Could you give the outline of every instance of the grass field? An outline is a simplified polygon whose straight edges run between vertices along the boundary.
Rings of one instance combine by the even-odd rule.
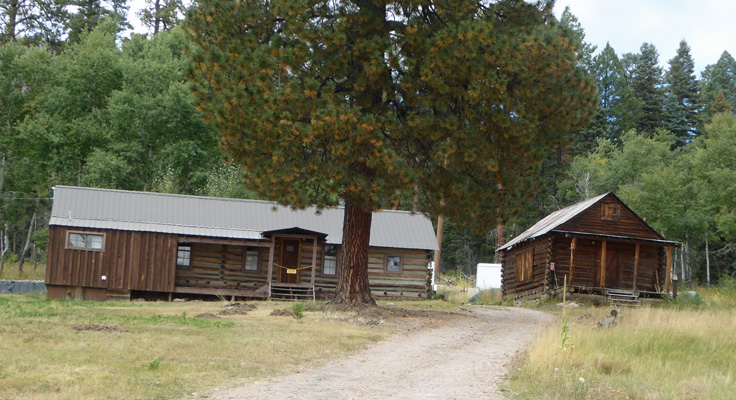
[[[226,308],[224,302],[75,302],[46,300],[45,295],[0,295],[0,399],[168,399],[233,386],[264,377],[295,371],[323,359],[354,351],[391,334],[396,327],[389,324],[367,324],[349,313],[332,311],[304,312],[305,317],[299,321],[290,317],[269,316],[275,308],[289,308],[290,304],[262,302],[255,303],[257,308],[246,315],[235,315],[194,317],[201,314],[217,314]]]
[[[605,317],[611,308],[586,306],[567,310],[570,340],[574,347],[565,351],[561,350],[561,323],[556,323],[541,332],[537,343],[532,346],[510,378],[508,386],[513,399],[734,399],[736,390],[736,292],[720,289],[700,290],[701,296],[693,298],[680,297],[677,302],[637,309],[624,309],[617,325],[607,328],[598,328],[596,323]],[[540,307],[560,314],[558,307],[547,304]]]
[[[41,263],[34,269],[33,263],[26,262],[23,267],[24,271],[22,277],[19,273],[19,264],[16,262],[6,262],[3,269],[2,273],[0,273],[0,280],[45,280],[45,263]]]

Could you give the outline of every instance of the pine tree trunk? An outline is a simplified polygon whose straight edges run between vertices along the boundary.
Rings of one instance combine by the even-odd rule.
[[[341,267],[335,297],[332,303],[357,304],[364,304],[377,305],[372,297],[368,279],[368,255],[372,217],[372,212],[363,210],[351,200],[346,200],[344,215],[343,232],[343,242],[341,248]]]
[[[439,285],[441,276],[441,252],[443,236],[444,222],[444,215],[440,214],[438,218],[437,231],[436,238],[437,236],[438,249],[434,254],[434,272],[435,270],[434,283],[435,285]]]

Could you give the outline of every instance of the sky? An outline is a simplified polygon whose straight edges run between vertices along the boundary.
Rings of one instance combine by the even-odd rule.
[[[736,1],[729,0],[557,0],[554,12],[559,17],[567,5],[571,11],[577,17],[586,34],[585,41],[598,47],[597,52],[601,51],[608,41],[619,57],[626,53],[638,53],[642,43],[646,42],[654,45],[658,49],[660,65],[668,69],[668,61],[674,57],[680,41],[684,38],[690,47],[697,76],[707,65],[716,63],[723,51],[727,51],[732,55],[736,54],[736,24],[733,19],[736,14]]]
[[[557,0],[554,13],[559,17],[566,6],[570,7],[571,12],[577,17],[585,32],[587,42],[597,46],[599,53],[609,41],[619,57],[626,53],[638,53],[642,43],[646,42],[654,45],[658,50],[660,63],[664,68],[668,68],[668,61],[674,57],[680,41],[685,38],[691,49],[691,55],[694,59],[696,75],[708,65],[716,62],[724,50],[736,56],[736,1],[726,0]],[[130,0],[129,22],[134,26],[136,32],[146,32],[139,19],[137,13],[144,4],[144,0]]]

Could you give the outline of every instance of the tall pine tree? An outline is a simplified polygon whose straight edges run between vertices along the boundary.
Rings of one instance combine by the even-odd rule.
[[[398,191],[419,188],[427,199],[425,211],[446,215],[455,222],[494,226],[501,204],[505,212],[517,211],[539,185],[535,181],[540,163],[565,140],[567,131],[578,128],[593,114],[595,102],[594,88],[578,65],[577,46],[557,24],[550,3],[507,0],[490,3],[471,1],[326,1],[301,0],[263,1],[201,1],[188,14],[186,29],[192,40],[193,69],[191,76],[202,112],[221,130],[226,148],[245,167],[250,186],[262,196],[298,207],[335,205],[335,196],[346,202],[340,276],[335,301],[350,303],[373,303],[368,284],[367,256],[372,214]]]
[[[635,97],[639,99],[642,103],[641,113],[638,117],[635,125],[638,132],[641,133],[653,134],[656,129],[662,126],[664,106],[664,94],[662,86],[662,69],[658,64],[658,53],[654,45],[647,43],[643,43],[633,66],[630,84]]]
[[[131,27],[127,20],[128,5],[126,0],[69,0],[69,4],[76,7],[76,12],[71,15],[68,20],[69,40],[72,42],[78,42],[83,34],[92,32],[96,27],[104,22],[110,23],[114,23],[118,32]]]
[[[596,78],[596,84],[601,101],[601,124],[603,128],[602,137],[612,141],[616,142],[623,133],[633,128],[636,117],[641,107],[641,102],[634,95],[626,78],[626,72],[614,49],[607,43],[603,51],[594,58],[593,74]]]
[[[5,43],[19,41],[25,44],[45,44],[53,48],[59,46],[64,30],[64,24],[67,19],[67,14],[65,10],[66,2],[55,0],[0,0],[0,43]]]
[[[702,108],[700,100],[699,86],[694,73],[694,62],[690,54],[690,48],[684,39],[680,43],[675,57],[669,61],[670,67],[665,76],[665,81],[667,85],[666,126],[677,138],[676,146],[682,146],[690,142],[698,133],[702,126],[701,117]]]
[[[702,74],[701,87],[702,98],[705,105],[704,116],[705,121],[710,121],[717,111],[729,108],[733,109],[736,104],[736,60],[725,50],[720,57],[716,64],[708,65]],[[719,91],[723,95],[719,97]],[[728,107],[723,106],[728,103]]]

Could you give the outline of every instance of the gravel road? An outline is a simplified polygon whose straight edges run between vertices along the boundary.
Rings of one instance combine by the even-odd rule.
[[[512,357],[537,336],[538,330],[552,319],[548,314],[521,308],[489,307],[475,306],[470,313],[440,327],[405,332],[392,337],[351,356],[331,361],[318,367],[287,375],[268,379],[230,390],[217,392],[211,396],[211,400],[255,399],[410,399],[504,399],[498,388],[508,370]]]

